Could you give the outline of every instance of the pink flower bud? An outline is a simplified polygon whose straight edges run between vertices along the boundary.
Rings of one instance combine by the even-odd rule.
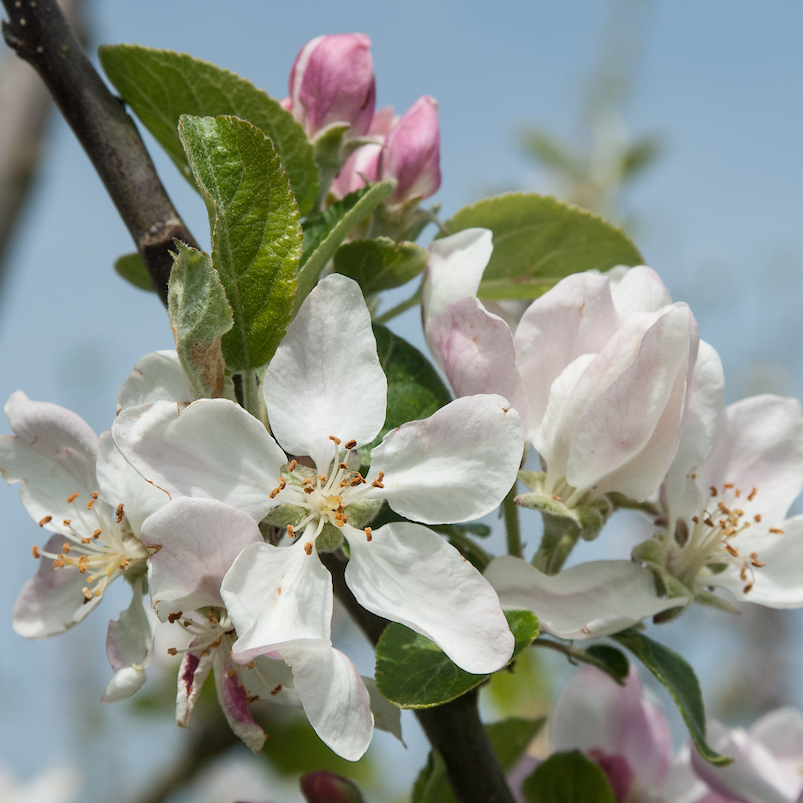
[[[385,148],[380,156],[379,175],[382,180],[393,176],[399,184],[388,199],[390,205],[399,205],[411,200],[427,198],[437,191],[441,183],[440,164],[440,136],[437,112],[437,102],[429,96],[422,96],[410,107],[388,133]]]
[[[359,790],[354,783],[347,779],[334,773],[326,771],[316,771],[303,776],[300,782],[301,790],[307,803],[363,803],[363,798]]]
[[[289,83],[291,111],[311,138],[331,123],[345,123],[351,125],[353,136],[362,136],[368,131],[373,117],[375,102],[375,83],[369,37],[363,34],[336,34],[318,37],[306,43],[300,51],[292,67]]]

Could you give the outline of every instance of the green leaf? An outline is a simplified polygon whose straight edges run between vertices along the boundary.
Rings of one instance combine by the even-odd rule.
[[[294,311],[297,312],[303,301],[315,285],[322,270],[334,255],[345,239],[395,188],[395,179],[369,185],[348,195],[308,221],[304,233],[304,249],[301,257],[298,280],[298,289]]]
[[[487,725],[485,729],[503,772],[508,772],[522,756],[527,747],[544,724],[545,717],[534,720],[515,718],[507,719],[500,722]],[[427,763],[419,774],[412,791],[412,803],[455,803],[455,799],[450,787],[443,758],[437,751],[430,751]]]
[[[629,673],[629,663],[625,655],[618,649],[609,645],[592,645],[584,649],[585,657],[579,659],[593,664],[619,683],[623,683]],[[587,660],[589,656],[593,660]]]
[[[318,192],[317,168],[311,146],[302,128],[288,111],[282,109],[278,102],[246,80],[229,71],[184,54],[132,45],[106,45],[99,48],[99,57],[105,73],[126,102],[166,151],[187,178],[191,176],[177,130],[180,116],[186,114],[202,117],[232,115],[248,121],[263,131],[271,140],[289,177],[301,214],[306,214],[312,207]]]
[[[360,449],[362,463],[367,466],[371,449],[379,443],[388,432],[409,421],[426,418],[451,401],[451,396],[432,363],[418,350],[384,326],[375,324],[373,330],[376,340],[379,360],[388,380],[388,387],[386,419],[382,429],[374,441]]]
[[[222,346],[227,367],[234,371],[253,369],[268,363],[284,335],[290,319],[296,283],[297,264],[301,248],[301,233],[298,210],[289,182],[270,140],[255,126],[233,117],[204,118],[183,116],[179,124],[179,132],[198,185],[207,199],[212,230],[212,260],[223,284],[234,315],[234,327],[223,337]]]
[[[486,290],[491,298],[536,298],[568,274],[593,269],[606,270],[617,265],[635,266],[643,263],[643,257],[623,232],[592,213],[562,203],[553,198],[529,193],[510,193],[481,201],[461,210],[444,225],[453,233],[472,227],[485,227],[493,232],[493,254],[485,271],[478,295],[484,298]],[[505,282],[510,289],[505,292]]]
[[[153,284],[145,266],[141,258],[137,252],[120,256],[115,262],[114,267],[115,271],[124,279],[139,289],[153,292]]]
[[[666,687],[681,713],[696,747],[701,756],[714,765],[729,765],[733,759],[718,754],[706,743],[705,716],[704,705],[699,683],[691,666],[679,655],[666,647],[631,628],[611,637],[633,653],[653,674]]]
[[[523,796],[528,803],[617,803],[606,775],[599,766],[578,751],[555,753],[539,766],[524,782],[522,789]]]
[[[385,236],[370,240],[361,240],[343,245],[336,253],[334,259],[334,270],[355,280],[360,286],[366,296],[401,286],[417,276],[426,268],[429,254],[427,250],[411,242],[403,242],[397,243]]]
[[[477,675],[469,673],[456,666],[434,642],[398,623],[390,623],[378,641],[376,652],[376,684],[381,694],[400,708],[428,708],[448,702],[466,693],[486,680],[491,675]],[[515,638],[515,647],[511,661],[537,637],[539,630],[538,619],[530,611],[507,611],[505,615]]]
[[[524,754],[528,746],[545,724],[546,716],[533,720],[516,717],[506,719],[486,726],[485,729],[502,770],[506,773],[510,771]]]
[[[226,368],[221,347],[221,337],[232,328],[234,322],[232,310],[227,300],[225,290],[209,255],[176,241],[178,252],[174,257],[168,288],[168,310],[179,359],[199,398],[217,398],[222,395]]]

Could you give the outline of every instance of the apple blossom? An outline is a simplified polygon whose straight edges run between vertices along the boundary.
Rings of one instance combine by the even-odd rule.
[[[523,446],[519,417],[498,395],[458,399],[424,420],[410,422],[390,433],[371,453],[371,469],[364,478],[357,468],[355,449],[374,441],[385,420],[387,381],[378,360],[369,315],[357,284],[337,274],[325,278],[306,299],[268,368],[263,388],[272,433],[290,454],[310,457],[314,470],[297,459],[289,460],[262,424],[237,405],[224,400],[200,400],[186,408],[164,401],[122,411],[113,428],[119,449],[146,478],[171,494],[214,498],[237,507],[259,521],[267,515],[286,524],[291,545],[254,544],[245,548],[223,582],[223,596],[239,637],[234,647],[234,659],[245,662],[270,651],[328,645],[332,601],[331,578],[317,558],[318,551],[332,551],[346,541],[350,556],[345,578],[360,603],[375,614],[401,622],[434,640],[462,668],[479,674],[498,670],[509,660],[514,643],[492,587],[461,555],[430,529],[410,522],[393,522],[373,531],[367,524],[384,500],[399,514],[429,524],[472,520],[496,508],[514,482]]]
[[[674,457],[686,404],[687,388],[696,361],[699,340],[695,320],[685,303],[671,304],[668,292],[651,268],[614,269],[603,275],[593,271],[568,276],[529,306],[514,333],[501,317],[491,314],[475,296],[491,251],[488,231],[472,228],[433,243],[423,295],[425,329],[430,347],[458,395],[492,391],[505,393],[524,418],[527,441],[533,444],[546,464],[543,491],[571,509],[615,490],[641,502],[657,490]]]
[[[370,50],[370,38],[364,33],[321,35],[306,43],[299,52],[291,70],[289,81],[289,97],[286,105],[303,127],[311,139],[331,125],[344,124],[349,126],[354,136],[361,136],[368,132],[373,117],[375,101],[375,81]]]
[[[82,620],[98,603],[109,584],[122,575],[132,583],[134,593],[131,607],[109,626],[107,650],[115,674],[104,697],[107,702],[130,695],[143,683],[153,633],[152,622],[143,607],[141,579],[146,571],[148,552],[140,539],[140,529],[147,516],[169,500],[167,496],[147,483],[121,458],[108,431],[99,438],[77,414],[53,404],[30,401],[21,390],[11,395],[5,409],[14,436],[0,436],[0,472],[9,485],[21,481],[20,498],[33,519],[52,534],[44,548],[33,547],[33,555],[40,559],[39,570],[21,591],[14,608],[13,624],[17,634],[34,639],[57,635]]]
[[[704,588],[725,588],[738,598],[777,608],[803,606],[803,584],[799,581],[803,560],[803,517],[786,518],[788,509],[803,488],[803,412],[797,400],[768,395],[748,398],[727,407],[719,418],[715,415],[717,399],[709,400],[716,380],[705,383],[699,404],[690,404],[691,409],[714,408],[700,415],[708,420],[708,435],[701,434],[702,425],[694,426],[692,440],[697,451],[711,451],[700,465],[683,443],[679,452],[680,470],[670,472],[663,490],[669,528],[667,535],[638,546],[633,555],[715,604]]]

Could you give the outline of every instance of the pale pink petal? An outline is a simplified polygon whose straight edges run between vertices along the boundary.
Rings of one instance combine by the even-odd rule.
[[[674,533],[674,523],[677,518],[690,517],[699,511],[701,502],[699,490],[691,475],[707,458],[713,446],[715,434],[724,403],[724,374],[719,356],[710,344],[701,340],[694,369],[677,452],[664,481],[663,497],[670,519],[669,531]]]
[[[500,396],[478,395],[458,399],[443,407],[427,419],[409,422],[389,433],[372,453],[369,480],[382,470],[384,488],[374,494],[386,499],[391,507],[403,516],[428,524],[465,521],[478,518],[495,509],[502,501],[515,482],[523,451],[523,434],[519,414]]]
[[[669,777],[663,787],[662,792],[664,803],[732,803],[729,799],[721,796],[711,790],[694,772],[691,765],[691,751],[688,744],[683,746],[673,762]]]
[[[155,401],[169,401],[189,403],[196,399],[196,394],[180,363],[175,349],[148,353],[138,361],[120,390],[117,399],[117,413],[123,409]]]
[[[526,429],[527,408],[523,385],[515,363],[516,358],[511,330],[502,319],[487,312],[477,298],[469,297],[451,304],[431,321],[427,329],[427,336],[430,347],[439,365],[445,373],[457,397],[485,393],[495,393],[505,397],[518,412]]]
[[[422,291],[422,303],[425,331],[429,329],[429,322],[449,305],[462,299],[476,296],[485,269],[493,252],[492,231],[480,228],[469,228],[447,237],[434,241],[429,248],[430,253]]]
[[[301,701],[295,689],[292,672],[283,659],[274,652],[275,657],[259,656],[247,664],[239,666],[240,678],[250,698],[254,697],[284,706],[301,707]]]
[[[169,496],[163,491],[145,480],[125,459],[119,451],[112,437],[111,432],[107,430],[99,437],[96,472],[102,499],[115,509],[123,502],[126,520],[135,535],[139,535],[142,522],[150,515],[169,501]]]
[[[369,542],[362,531],[343,529],[350,546],[350,556],[345,575],[347,583],[362,606],[381,617],[402,623],[432,640],[461,668],[475,674],[493,673],[506,665],[512,655],[514,641],[494,590],[473,565],[440,536],[425,527],[410,523],[392,523],[375,530]]]
[[[151,598],[160,619],[164,622],[171,613],[197,609],[207,606],[221,606],[220,586],[226,573],[242,550],[252,544],[263,543],[262,536],[255,522],[248,514],[215,500],[180,497],[169,503],[147,519],[142,529],[142,540],[147,547],[157,550],[151,555],[149,579]]]
[[[369,695],[356,668],[343,653],[331,647],[323,647],[318,649],[282,649],[281,654],[292,670],[296,688],[309,721],[320,738],[337,754],[351,761],[356,761],[364,754],[370,743],[373,731],[374,721],[371,711]]]
[[[145,670],[151,661],[154,635],[158,620],[151,608],[145,605],[143,600],[144,578],[140,577],[134,583],[132,600],[129,608],[121,612],[119,619],[109,623],[106,642],[106,653],[114,674],[103,695],[102,702],[107,703],[117,702],[134,694],[145,682]]]
[[[16,391],[8,400],[5,411],[14,436],[0,436],[0,474],[9,485],[21,481],[20,498],[31,516],[37,522],[48,516],[52,516],[52,523],[46,523],[47,529],[56,530],[64,518],[72,518],[73,512],[67,498],[75,492],[81,493],[83,505],[89,498],[89,494],[97,490],[95,463],[97,452],[97,437],[90,427],[76,414],[55,404],[30,401],[22,391]]]
[[[721,494],[724,483],[733,483],[743,491],[738,506],[744,510],[745,520],[752,520],[756,513],[760,514],[764,525],[782,527],[787,511],[803,487],[803,412],[798,400],[770,395],[760,395],[741,400],[727,407],[720,419],[713,449],[709,457],[697,472],[697,482],[705,498],[708,494],[708,486],[716,486]],[[752,500],[746,498],[754,487],[757,492]]]
[[[86,576],[73,567],[54,568],[51,560],[43,557],[33,578],[24,585],[15,603],[13,611],[13,628],[18,635],[31,639],[40,639],[59,634],[81,621],[100,602],[100,597],[93,596],[87,603],[82,591],[86,584]],[[64,541],[63,536],[53,535],[43,551],[58,554]]]
[[[333,604],[331,576],[321,563],[314,545],[302,536],[299,542],[287,547],[277,547],[263,543],[247,547],[234,562],[222,583],[221,594],[239,637],[233,648],[232,654],[238,663],[246,663],[254,657],[285,647],[328,645]]]
[[[193,710],[200,696],[205,681],[212,667],[214,655],[218,649],[205,649],[199,652],[190,651],[197,641],[191,643],[188,651],[184,653],[179,669],[177,681],[176,716],[176,722],[180,727],[189,728]]]
[[[236,403],[222,399],[203,399],[183,409],[177,403],[159,402],[125,410],[115,420],[112,431],[115,442],[127,461],[144,477],[171,496],[192,496],[217,499],[246,512],[259,522],[274,504],[268,494],[276,485],[286,457],[262,424]]]
[[[719,722],[709,718],[707,722],[707,741],[716,752],[735,758],[734,762],[726,766],[715,766],[703,759],[696,750],[692,752],[691,762],[695,772],[715,792],[740,803],[792,803],[797,796],[786,794],[778,787],[778,773],[773,772],[771,778],[766,777],[753,765],[758,753],[763,753],[760,759],[765,771],[778,768],[770,753],[757,744],[749,744],[749,738],[738,738],[744,733],[730,732]],[[736,739],[744,746],[742,750]]]
[[[259,753],[267,737],[259,725],[255,723],[248,707],[247,693],[239,677],[239,669],[223,649],[215,649],[213,656],[213,667],[218,700],[222,710],[233,732],[255,753]]]
[[[598,493],[617,491],[641,502],[658,489],[676,453],[688,382],[696,358],[698,335],[693,317],[685,304],[676,304],[656,313],[633,313],[581,377],[573,391],[572,409],[580,414],[571,437],[566,473],[567,483],[578,489],[596,488]],[[625,356],[630,357],[624,370],[621,361]]]
[[[689,602],[686,598],[661,599],[657,596],[654,577],[651,572],[629,561],[619,560],[586,562],[569,568],[554,576],[543,574],[526,561],[509,555],[494,559],[485,572],[485,576],[497,592],[504,610],[526,609],[534,612],[540,621],[542,629],[562,638],[579,639],[609,635],[631,626],[657,613]]]
[[[354,439],[359,446],[370,443],[381,430],[386,414],[387,380],[379,362],[369,314],[359,287],[352,279],[333,273],[321,281],[305,300],[269,366],[265,377],[264,391],[270,425],[276,438],[288,453],[311,456],[318,468],[325,472],[334,457],[331,435],[345,442]]]
[[[656,272],[647,266],[638,266],[631,268],[616,267],[610,270],[604,274],[610,279],[612,299],[618,315],[622,321],[633,311],[655,311],[672,303],[669,292]]]
[[[630,673],[623,687],[595,667],[585,667],[575,673],[563,689],[551,717],[550,738],[554,751],[580,750],[586,753],[595,750],[607,755],[623,757],[637,777],[641,788],[659,788],[668,777],[673,755],[671,730],[663,713],[643,697],[641,683],[637,670],[631,665]]]
[[[620,321],[612,301],[609,280],[603,276],[591,273],[581,273],[568,276],[531,304],[521,319],[514,338],[519,370],[523,380],[529,408],[529,434],[539,427],[548,405],[551,385],[568,365],[583,354],[599,352],[619,327]]]

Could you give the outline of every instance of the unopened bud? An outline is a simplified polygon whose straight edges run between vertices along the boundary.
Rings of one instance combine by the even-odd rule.
[[[297,56],[291,71],[289,85],[289,108],[296,119],[301,123],[309,137],[313,138],[323,129],[335,123],[346,124],[351,127],[351,136],[361,136],[367,133],[373,119],[375,103],[375,81],[370,50],[371,43],[368,35],[355,33],[320,36],[306,43]]]
[[[343,777],[327,771],[316,771],[303,776],[300,782],[301,790],[307,803],[364,803],[363,797],[354,783]]]
[[[395,178],[399,184],[387,200],[390,205],[401,205],[411,200],[427,198],[437,191],[441,184],[440,163],[440,135],[437,111],[437,102],[429,96],[423,96],[412,105],[389,131],[379,162],[379,175],[380,179]]]

